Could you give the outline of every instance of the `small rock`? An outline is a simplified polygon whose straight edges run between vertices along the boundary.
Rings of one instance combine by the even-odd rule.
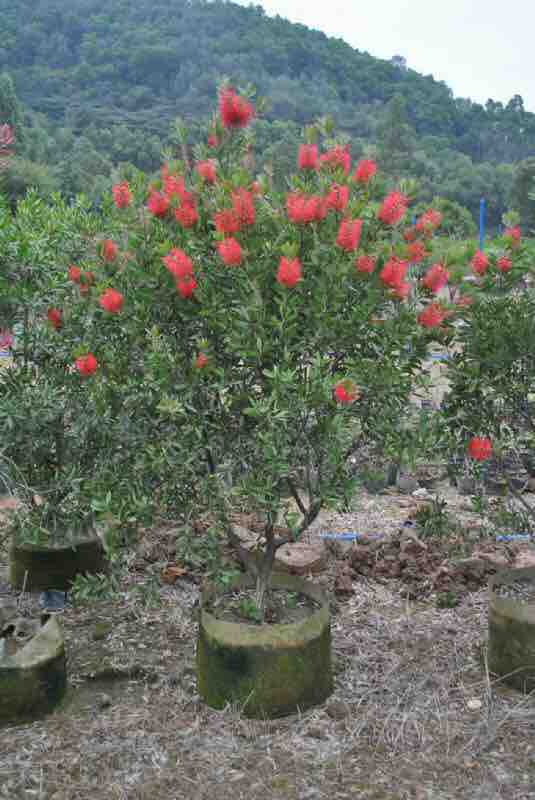
[[[107,635],[111,632],[113,626],[109,623],[97,623],[94,628],[92,635],[93,641],[99,641],[105,639]]]
[[[336,595],[349,595],[353,594],[353,585],[351,571],[347,565],[344,565],[344,567],[338,571],[335,577],[335,581],[334,590]]]
[[[414,478],[410,476],[404,475],[400,475],[397,480],[397,487],[399,491],[405,494],[414,494],[414,492],[419,490],[419,485],[418,481]]]
[[[476,698],[471,698],[473,699],[468,700],[466,705],[467,705],[468,710],[473,711],[477,711],[481,709],[482,707],[482,702],[480,699]]]
[[[348,717],[352,713],[349,707],[345,702],[335,700],[329,703],[326,708],[326,712],[331,719],[338,720]]]
[[[305,736],[319,740],[323,740],[328,738],[328,734],[324,729],[319,726],[309,726],[305,732]]]
[[[418,488],[412,492],[412,496],[420,500],[432,500],[432,496],[427,489],[422,487],[423,488]]]

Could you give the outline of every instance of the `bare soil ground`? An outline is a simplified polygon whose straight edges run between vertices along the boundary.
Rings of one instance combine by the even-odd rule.
[[[124,566],[119,598],[67,607],[61,615],[68,653],[69,693],[62,707],[43,721],[0,729],[0,798],[48,800],[200,800],[314,800],[321,797],[336,800],[535,800],[535,706],[533,698],[508,689],[485,670],[487,600],[485,588],[463,592],[456,608],[438,609],[432,593],[410,601],[402,578],[363,574],[351,566],[351,553],[334,552],[324,573],[317,578],[332,591],[343,569],[352,589],[334,596],[332,624],[336,691],[322,707],[274,721],[247,721],[236,707],[217,712],[204,706],[196,695],[194,660],[198,587],[190,574],[180,575],[172,585],[157,580],[168,559],[162,534],[151,532],[136,555]],[[394,536],[410,512],[410,500],[400,495],[364,495],[356,509],[347,514],[327,513],[314,530],[366,530]],[[451,507],[463,518],[467,532],[475,521],[465,509],[466,501],[445,488]],[[18,597],[21,614],[36,613],[36,596]],[[0,571],[0,600],[14,599],[4,580]]]

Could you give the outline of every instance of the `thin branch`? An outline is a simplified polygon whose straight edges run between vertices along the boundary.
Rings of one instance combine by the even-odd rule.
[[[304,516],[306,516],[307,510],[301,499],[299,495],[296,487],[289,475],[286,479],[292,495],[299,509]]]

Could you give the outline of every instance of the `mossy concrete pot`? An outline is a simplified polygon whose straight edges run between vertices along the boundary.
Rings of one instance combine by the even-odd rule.
[[[51,589],[68,590],[72,582],[78,574],[94,574],[107,572],[107,563],[101,539],[95,532],[80,541],[56,546],[36,545],[12,540],[9,555],[9,582],[15,588],[31,591]]]
[[[67,685],[64,641],[60,626],[55,617],[51,617],[24,647],[14,654],[0,657],[0,724],[23,722],[39,717],[51,711],[63,698]]]
[[[331,644],[329,607],[327,599],[319,587],[298,577],[272,576],[271,587],[305,594],[321,605],[306,618],[296,623],[256,625],[219,620],[206,609],[207,602],[223,592],[211,586],[206,587],[202,596],[197,652],[197,684],[199,694],[210,707],[222,708],[229,703],[237,704],[245,716],[255,718],[271,718],[286,715],[321,703],[332,693]],[[234,582],[230,589],[252,587],[251,578],[245,576]]]
[[[501,571],[492,578],[489,585],[489,620],[488,665],[491,672],[501,677],[508,684],[523,691],[530,692],[535,689],[535,603],[528,603],[496,595],[496,590],[499,586],[519,580],[532,580],[535,584],[535,568],[528,567]]]

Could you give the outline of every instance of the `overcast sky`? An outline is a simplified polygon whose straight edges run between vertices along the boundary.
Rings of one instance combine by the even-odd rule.
[[[410,68],[448,83],[456,96],[465,97],[484,103],[489,97],[506,103],[515,93],[523,96],[526,109],[535,112],[535,0],[448,0],[444,2],[429,0],[254,0],[254,5],[261,5],[270,16],[275,14],[343,39],[356,48],[381,58],[390,59],[395,53],[404,56]],[[243,5],[249,5],[249,0],[237,0]]]

